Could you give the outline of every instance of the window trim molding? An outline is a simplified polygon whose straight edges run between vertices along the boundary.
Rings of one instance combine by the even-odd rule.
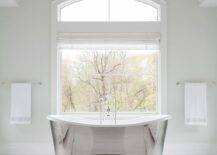
[[[51,82],[50,86],[51,92],[51,114],[60,114],[60,108],[58,102],[60,98],[59,93],[60,95],[60,83],[58,83],[59,79],[60,68],[58,66],[60,65],[59,58],[60,55],[57,51],[57,33],[65,31],[67,32],[71,31],[73,33],[131,33],[138,33],[159,32],[161,35],[160,46],[159,63],[161,67],[158,70],[159,79],[158,88],[159,89],[158,93],[160,93],[158,100],[158,108],[159,113],[163,114],[167,114],[167,29],[166,2],[163,0],[151,0],[157,3],[161,6],[161,22],[129,22],[128,28],[126,26],[126,22],[119,22],[109,23],[111,30],[106,22],[87,22],[93,26],[100,24],[109,27],[99,29],[95,29],[87,28],[86,22],[75,22],[63,23],[62,27],[57,20],[57,5],[67,0],[56,0],[52,2],[51,9],[51,67]]]
[[[79,44],[86,43],[90,41],[93,41],[100,44],[102,39],[103,39],[103,43],[105,41],[109,41],[109,43],[110,43],[118,41],[125,43],[129,43],[136,47],[139,44],[147,43],[156,44],[160,46],[160,34],[158,33],[75,33],[69,34],[71,36],[65,36],[67,34],[63,34],[67,39],[68,42],[68,38],[70,42],[69,44]],[[122,115],[123,114],[157,114],[161,113],[160,105],[158,101],[158,100],[160,96],[158,81],[160,80],[159,69],[161,68],[161,64],[159,63],[160,57],[160,49],[157,49],[157,60],[156,64],[157,68],[156,76],[157,82],[156,110],[155,112],[146,112],[140,111],[142,112],[128,111],[118,111],[117,113]],[[64,115],[71,114],[88,114],[92,113],[99,114],[99,112],[87,112],[83,111],[69,112],[62,112],[62,94],[61,96],[62,88],[62,82],[60,79],[58,82],[59,87],[59,91],[58,92],[60,95],[58,101],[59,108],[58,114]],[[60,50],[58,58],[60,63],[58,65],[59,70],[57,75],[59,76],[57,77],[61,77],[61,65],[62,61],[61,57],[62,55],[61,50]]]

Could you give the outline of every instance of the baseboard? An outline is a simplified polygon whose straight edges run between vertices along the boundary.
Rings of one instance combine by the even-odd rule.
[[[0,155],[54,155],[53,147],[52,144],[46,143],[15,143],[11,144],[4,144],[0,146]],[[189,143],[187,144],[166,144],[165,146],[164,155],[217,155],[217,144],[195,144]]]
[[[1,144],[0,149],[0,155],[54,155],[54,152],[52,144],[46,143],[11,143],[7,144]]]
[[[193,143],[187,143],[183,144],[166,144],[164,150],[164,155],[217,155],[217,144],[209,144]]]

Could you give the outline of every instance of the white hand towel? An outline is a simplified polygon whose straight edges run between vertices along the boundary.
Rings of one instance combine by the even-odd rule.
[[[10,123],[13,124],[31,124],[31,84],[29,83],[15,83],[11,84],[11,114]]]
[[[207,93],[206,94],[207,84],[205,83],[186,83],[185,86],[185,121],[186,125],[207,125],[207,103],[206,99]]]

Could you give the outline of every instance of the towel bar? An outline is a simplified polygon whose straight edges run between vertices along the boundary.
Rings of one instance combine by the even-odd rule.
[[[180,81],[175,84],[178,86],[180,86],[185,84],[186,83],[206,83],[212,85],[216,85],[216,82],[214,81]]]
[[[21,81],[19,82],[16,81],[12,82],[1,82],[1,85],[8,85],[14,83],[31,83],[33,85],[42,85],[42,82],[31,82]]]

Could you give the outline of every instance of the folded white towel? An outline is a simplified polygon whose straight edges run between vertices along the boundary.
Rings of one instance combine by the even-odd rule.
[[[207,93],[207,84],[205,83],[186,83],[185,86],[185,123],[188,125],[207,125],[207,103],[206,99]]]
[[[31,122],[31,84],[29,83],[14,83],[12,84],[11,85],[11,114],[10,123],[13,124],[30,124]]]

